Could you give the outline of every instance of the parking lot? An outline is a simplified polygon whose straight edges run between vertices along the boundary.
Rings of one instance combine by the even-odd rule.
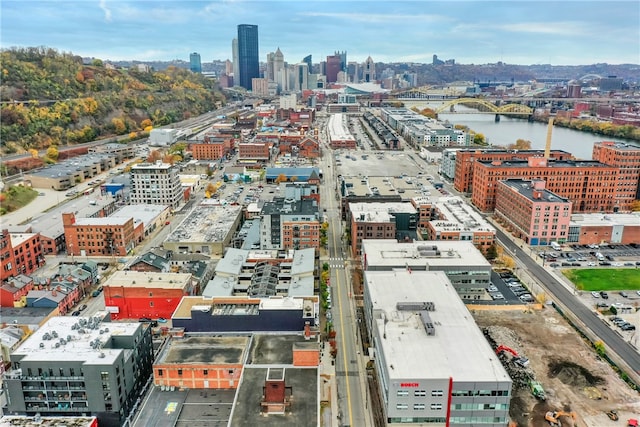
[[[621,244],[612,244],[610,245],[570,245],[559,251],[550,249],[546,251],[541,251],[537,254],[547,260],[549,266],[554,268],[563,267],[594,267],[598,266],[605,267],[611,266],[616,267],[625,267],[636,268],[640,267],[640,245],[636,244],[625,245]]]

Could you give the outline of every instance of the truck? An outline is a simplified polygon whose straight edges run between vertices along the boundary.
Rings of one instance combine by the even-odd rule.
[[[546,400],[546,393],[540,382],[530,377],[529,381],[529,385],[532,395],[538,399],[544,401]]]
[[[561,250],[561,245],[556,242],[551,242],[550,245],[554,250],[559,251]]]

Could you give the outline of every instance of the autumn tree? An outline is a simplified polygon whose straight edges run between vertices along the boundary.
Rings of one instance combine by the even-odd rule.
[[[172,154],[176,154],[180,156],[182,158],[184,158],[184,154],[188,145],[184,142],[179,142],[174,144],[169,148],[168,153]]]
[[[120,118],[114,118],[112,119],[112,123],[114,130],[114,132],[119,135],[121,135],[125,133],[127,129],[126,128],[125,122]]]
[[[146,130],[147,127],[152,126],[152,121],[149,119],[145,119],[140,123],[140,127]]]
[[[154,150],[150,152],[148,157],[147,160],[149,163],[153,163],[157,161],[162,159],[162,153],[158,150]]]
[[[285,174],[279,174],[275,181],[278,184],[282,182],[286,182],[287,180],[287,178]]]
[[[634,200],[630,205],[630,210],[633,212],[640,212],[640,200]]]
[[[526,150],[530,150],[532,145],[531,141],[523,139],[517,139],[516,143],[514,144],[509,144],[508,149]]]
[[[479,145],[487,145],[486,138],[482,133],[476,133],[474,136],[474,144]]]
[[[52,145],[47,149],[46,156],[50,159],[54,161],[57,161],[59,154],[58,150],[56,146]]]

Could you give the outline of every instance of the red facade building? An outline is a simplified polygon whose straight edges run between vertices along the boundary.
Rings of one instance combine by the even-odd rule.
[[[622,143],[612,142],[600,142],[593,145],[593,159],[605,164],[619,168],[615,198],[615,202],[614,211],[630,211],[633,201],[640,199],[640,147]]]
[[[104,292],[105,306],[114,319],[165,318],[169,319],[184,296],[192,296],[198,293],[197,283],[191,274],[179,273],[168,273],[125,271],[118,271],[113,274],[104,285]]]
[[[0,235],[0,263],[1,267],[0,276],[0,281],[4,281],[11,277],[17,276],[21,274],[26,275],[30,275],[41,266],[45,264],[39,233],[10,233],[5,228]]]

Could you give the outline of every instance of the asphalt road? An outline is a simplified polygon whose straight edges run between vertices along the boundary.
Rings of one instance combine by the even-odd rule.
[[[576,296],[526,253],[503,232],[497,228],[496,234],[499,241],[514,256],[515,260],[523,265],[532,275],[536,277],[553,296],[554,300],[560,302],[571,312],[588,328],[625,362],[636,375],[640,375],[640,354],[628,343],[606,324],[591,310],[582,303]]]
[[[324,178],[324,183],[321,188],[322,200],[323,205],[327,207],[327,215],[329,222],[328,236],[329,258],[328,262],[330,266],[330,290],[332,297],[332,320],[335,331],[338,352],[335,363],[336,379],[338,390],[338,416],[342,426],[371,426],[371,422],[366,394],[366,372],[363,359],[361,355],[356,326],[354,305],[352,300],[350,279],[347,275],[349,271],[346,267],[349,254],[342,240],[343,231],[339,205],[335,193],[335,181],[332,151],[324,147],[325,152],[321,162]]]

